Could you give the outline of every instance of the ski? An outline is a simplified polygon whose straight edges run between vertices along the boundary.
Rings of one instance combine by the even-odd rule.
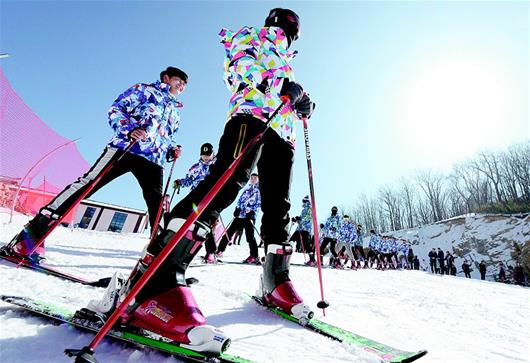
[[[357,334],[329,324],[313,318],[309,321],[307,325],[299,325],[305,328],[329,338],[337,341],[359,347],[378,356],[383,363],[405,363],[412,362],[422,357],[427,354],[427,350],[422,350],[415,352],[403,351],[375,341]],[[272,312],[283,318],[295,323],[299,323],[298,319],[277,308],[268,306],[261,298],[252,295],[252,299]]]
[[[106,336],[112,339],[134,345],[142,349],[149,348],[170,355],[188,362],[227,363],[253,363],[253,361],[233,355],[225,353],[218,355],[210,355],[180,346],[175,342],[147,330],[135,329],[134,331],[112,328]],[[93,332],[98,332],[103,322],[97,322],[86,320],[82,320],[75,317],[75,312],[51,303],[24,297],[10,296],[0,295],[2,301],[18,306],[31,313],[60,323],[65,323],[78,329]]]
[[[110,281],[111,277],[103,278],[95,281],[91,281],[84,278],[73,275],[59,270],[51,266],[45,264],[39,263],[38,264],[32,263],[25,259],[19,257],[7,255],[0,253],[0,258],[4,260],[28,269],[32,270],[56,277],[66,280],[78,283],[85,285],[97,287],[107,287]]]

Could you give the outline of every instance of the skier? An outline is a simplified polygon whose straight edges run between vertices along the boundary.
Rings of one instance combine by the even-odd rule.
[[[356,269],[357,267],[353,250],[354,244],[358,237],[357,237],[355,225],[348,215],[344,215],[343,220],[339,228],[339,230],[336,247],[335,248],[335,253],[339,256],[344,252],[347,257],[351,262],[351,269]],[[335,258],[333,268],[343,268],[339,257]]]
[[[180,124],[180,109],[182,105],[177,97],[186,87],[188,76],[181,69],[169,67],[160,73],[160,80],[150,84],[136,84],[118,96],[108,112],[108,120],[114,134],[101,155],[87,173],[68,186],[38,213],[11,241],[14,245],[11,251],[3,249],[2,253],[17,255],[38,263],[45,251],[43,243],[29,256],[37,241],[43,237],[52,227],[55,221],[66,213],[86,189],[91,187],[100,172],[109,164],[123,156],[119,162],[97,183],[86,197],[89,197],[102,187],[121,175],[130,172],[135,176],[142,190],[144,199],[147,205],[151,228],[155,228],[155,222],[162,197],[163,164],[167,161],[172,161],[181,156],[181,148],[174,140]],[[124,155],[124,150],[134,141],[135,145]]]
[[[311,319],[313,313],[296,291],[289,277],[290,260],[292,249],[288,241],[289,199],[295,140],[294,130],[298,116],[310,118],[315,105],[294,78],[289,62],[294,54],[288,49],[298,37],[300,26],[298,17],[292,10],[276,8],[271,10],[262,28],[244,27],[234,33],[223,28],[220,34],[226,53],[225,64],[225,81],[231,93],[228,118],[221,137],[216,161],[203,181],[174,207],[159,234],[148,246],[125,284],[118,292],[119,299],[126,295],[156,257],[185,222],[212,187],[253,138],[265,131],[256,148],[247,153],[232,176],[228,180],[154,275],[141,290],[122,318],[125,323],[156,331],[196,350],[218,353],[225,349],[230,340],[218,329],[208,326],[185,280],[186,269],[206,238],[211,232],[212,222],[218,218],[220,212],[233,202],[242,186],[248,181],[252,169],[257,162],[263,213],[261,230],[266,252],[260,286],[260,296],[267,304],[277,307],[298,319]],[[108,288],[100,303],[95,304],[102,313],[114,307],[113,303],[105,304],[116,292],[117,286]],[[172,313],[171,325],[148,314],[153,307],[160,311]],[[263,127],[270,116],[279,106],[282,110],[277,113],[268,131]],[[282,104],[281,96],[287,96],[290,101]]]
[[[404,269],[408,269],[409,267],[408,262],[409,246],[406,240],[400,238],[400,242],[397,246],[398,253],[397,254],[397,258],[400,268]]]
[[[239,198],[234,214],[234,219],[222,237],[217,250],[217,256],[221,256],[230,241],[238,230],[244,228],[248,245],[250,250],[250,255],[242,262],[250,264],[260,264],[258,252],[258,248],[254,234],[254,226],[257,215],[261,206],[261,200],[258,182],[259,178],[257,173],[253,173],[250,178],[250,182]],[[207,252],[206,260],[210,261],[209,257],[213,260],[213,253]]]
[[[336,245],[337,241],[338,233],[341,222],[341,218],[338,214],[338,209],[335,205],[331,210],[331,215],[326,221],[324,227],[324,232],[325,236],[320,247],[321,256],[325,256],[328,243],[330,246],[330,251],[332,255],[330,259],[330,265],[333,265],[333,259],[337,257],[335,250]]]
[[[374,261],[377,261],[377,265],[381,264],[380,263],[379,258],[380,238],[376,233],[374,229],[370,230],[370,237],[369,244],[368,259],[369,267],[373,269],[373,265]]]
[[[309,196],[305,196],[302,201],[302,210],[300,216],[294,217],[298,225],[296,230],[290,239],[290,240],[301,244],[302,250],[308,253],[309,257],[309,261],[305,262],[309,266],[313,266],[316,264],[314,256],[314,248],[312,245],[312,241],[313,239],[311,235],[312,231],[312,212],[310,200]]]
[[[215,157],[213,145],[209,143],[204,143],[200,149],[200,156],[198,162],[192,165],[183,179],[175,179],[173,186],[173,188],[179,191],[183,187],[189,187],[192,191],[209,172],[209,168],[215,161]],[[205,248],[207,253],[204,259],[207,263],[211,263],[215,262],[214,260],[209,258],[208,252],[215,252],[216,246],[215,244],[214,233],[205,241]],[[167,219],[167,214],[163,217]]]
[[[446,267],[446,273],[447,275],[452,274],[453,269],[455,269],[454,260],[454,256],[448,251],[447,250],[445,255]]]
[[[212,144],[208,143],[204,143],[200,149],[200,157],[198,162],[194,164],[189,168],[188,172],[184,178],[175,180],[173,186],[175,189],[183,187],[188,187],[192,190],[196,188],[199,183],[209,172],[210,166],[215,162],[215,158],[214,151]]]
[[[366,257],[364,251],[363,243],[362,226],[361,224],[358,224],[355,233],[357,237],[354,242],[354,254],[356,258],[356,261],[358,265],[357,267],[360,268],[362,262],[363,266],[362,267],[366,268],[367,266]]]

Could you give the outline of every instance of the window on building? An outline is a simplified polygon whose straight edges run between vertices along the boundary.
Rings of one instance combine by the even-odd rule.
[[[127,218],[127,213],[116,212],[115,213],[109,226],[108,231],[119,232],[121,232],[123,228],[125,222]]]
[[[97,208],[91,207],[87,207],[83,216],[79,224],[78,223],[78,228],[82,228],[84,229],[88,228],[89,225],[95,213],[96,209]]]

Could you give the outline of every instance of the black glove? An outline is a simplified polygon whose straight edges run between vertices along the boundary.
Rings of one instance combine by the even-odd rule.
[[[174,180],[173,188],[175,189],[179,188],[182,184],[182,183],[180,179],[175,179],[177,180]]]
[[[181,147],[182,146],[178,145],[174,148],[169,148],[167,151],[166,156],[166,160],[168,163],[174,161],[176,157],[176,149]]]
[[[312,102],[308,94],[304,93],[300,100],[298,102],[294,103],[294,108],[297,114],[298,114],[303,118],[310,118],[315,108],[316,104]]]
[[[256,215],[257,214],[253,211],[248,211],[250,212],[246,213],[246,218],[255,219]]]
[[[295,82],[292,82],[287,79],[285,79],[283,83],[282,88],[280,92],[280,96],[285,96],[289,97],[290,101],[293,105],[301,99],[304,93],[303,89],[301,85]]]
[[[238,218],[241,212],[240,208],[236,208],[233,214],[234,217]]]

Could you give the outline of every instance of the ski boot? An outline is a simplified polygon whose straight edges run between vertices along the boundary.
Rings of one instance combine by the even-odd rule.
[[[260,281],[260,289],[258,293],[268,305],[275,306],[296,318],[301,325],[306,325],[308,321],[312,318],[314,314],[310,307],[304,304],[302,298],[297,294],[289,277],[290,258],[292,253],[292,247],[288,245],[271,244],[266,247],[267,252]]]
[[[44,260],[45,249],[44,240],[36,249],[35,247],[37,242],[52,228],[55,220],[59,217],[46,210],[43,210],[26,224],[20,232],[12,239],[10,243],[2,248],[0,253],[7,256],[14,256],[22,258],[32,263],[38,263]]]
[[[250,264],[261,265],[260,259],[252,256],[250,256],[246,258],[242,263],[246,264]]]
[[[207,253],[203,258],[204,262],[208,264],[215,264],[216,262],[215,254],[211,253]]]
[[[166,260],[129,305],[121,317],[121,324],[151,331],[175,341],[184,347],[198,351],[219,354],[228,348],[230,341],[222,332],[213,326],[205,325],[206,321],[194,298],[185,276],[186,269],[198,252],[210,232],[210,228],[205,224],[197,221],[179,242]],[[184,223],[184,219],[175,218],[170,221],[166,230],[162,231],[147,247],[127,281],[120,287],[118,278],[111,282],[102,300],[98,303],[90,303],[89,307],[108,316],[115,308],[118,303],[124,300],[130,291],[147,269],[154,259]]]

